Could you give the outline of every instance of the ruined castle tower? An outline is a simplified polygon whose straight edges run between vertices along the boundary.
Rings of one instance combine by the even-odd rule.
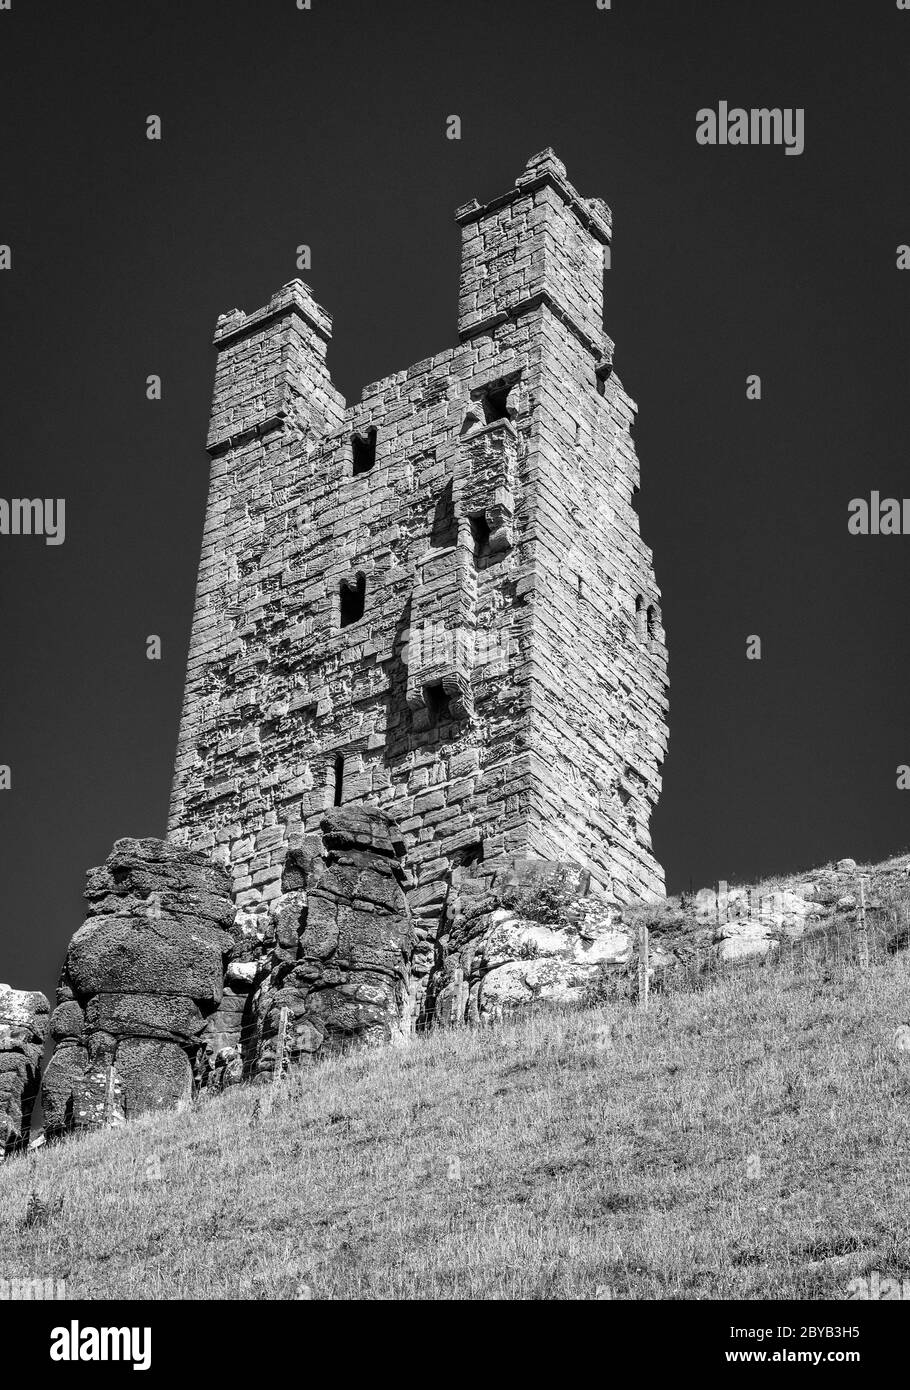
[[[604,256],[611,239],[611,212],[600,199],[580,197],[550,149],[533,156],[512,189],[483,206],[474,199],[456,212],[463,239],[457,345],[365,388],[360,403],[346,407],[325,365],[332,321],[299,280],[286,285],[259,311],[223,314],[216,327],[217,364],[210,432],[211,479],[169,822],[169,838],[208,851],[230,866],[238,905],[276,897],[289,839],[314,828],[331,805],[371,800],[396,820],[414,883],[410,905],[418,918],[429,911],[452,867],[510,853],[571,860],[590,871],[593,883],[624,901],[663,894],[663,873],[652,852],[647,822],[659,793],[666,738],[666,652],[650,550],[642,543],[633,502],[640,471],[630,432],[636,409],[612,368],[613,345],[602,328]]]

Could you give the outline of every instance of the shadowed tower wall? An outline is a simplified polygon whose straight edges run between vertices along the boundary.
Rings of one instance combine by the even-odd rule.
[[[604,251],[612,235],[609,209],[600,200],[580,198],[551,150],[534,157],[508,194],[458,209],[463,245],[457,346],[364,388],[360,403],[346,407],[325,366],[332,321],[299,280],[287,285],[259,312],[222,315],[214,335],[218,355],[210,433],[211,477],[168,833],[230,864],[239,905],[277,896],[288,839],[316,828],[327,806],[373,800],[397,821],[414,881],[410,902],[418,919],[434,917],[451,867],[512,852],[573,859],[621,901],[663,894],[663,878],[647,833],[666,746],[666,654],[650,551],[641,540],[632,498],[640,479],[630,432],[636,409],[612,368],[612,344],[602,328]]]

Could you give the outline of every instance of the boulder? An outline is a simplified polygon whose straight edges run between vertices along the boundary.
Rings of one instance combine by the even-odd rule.
[[[75,1097],[90,1063],[88,1048],[68,1042],[58,1044],[44,1074],[41,1091],[45,1122],[45,1131],[49,1138],[58,1137],[76,1125]]]
[[[85,1029],[85,1012],[74,998],[58,1004],[50,1018],[50,1030],[53,1041],[58,1045],[66,1041],[83,1041]]]
[[[764,920],[739,919],[723,926],[717,933],[715,939],[718,944],[718,957],[722,963],[734,963],[749,958],[762,957],[779,950],[779,942],[772,935],[772,926]]]
[[[137,1037],[133,1037],[120,1042],[117,1048],[115,1065],[122,1092],[124,1112],[127,1118],[149,1111],[173,1109],[188,1102],[192,1092],[193,1072],[186,1050],[177,1043]]]
[[[88,1002],[85,1012],[85,1028],[87,1033],[106,1032],[118,1038],[142,1038],[174,1041],[189,1047],[203,1030],[206,1019],[199,1005],[194,999],[177,995],[104,993],[93,996]]]
[[[105,992],[173,994],[217,1004],[223,981],[223,958],[233,944],[230,934],[207,923],[181,917],[154,917],[141,910],[129,910],[120,914],[90,917],[72,938],[67,961],[69,982],[79,998]]]
[[[207,1044],[206,1028],[223,1003],[225,967],[237,941],[230,877],[225,867],[171,842],[148,839],[119,839],[104,864],[87,875],[88,916],[71,941],[64,965],[51,1029],[58,1048],[46,1072],[44,1094],[47,1133],[55,1138],[70,1128],[112,1123],[145,1110],[171,1107],[186,1099]]]

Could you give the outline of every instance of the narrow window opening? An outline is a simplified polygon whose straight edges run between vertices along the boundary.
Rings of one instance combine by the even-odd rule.
[[[354,581],[342,580],[340,587],[340,624],[342,628],[362,618],[364,614],[365,604],[365,577],[364,573],[358,573]]]
[[[640,594],[636,596],[635,605],[635,619],[636,633],[639,639],[643,639],[645,635],[645,627],[646,617],[644,609],[644,597]]]
[[[434,721],[451,718],[451,713],[449,697],[441,681],[423,686],[423,696],[425,705]]]
[[[465,867],[484,862],[483,841],[479,840],[455,850],[452,856],[453,867]]]
[[[492,423],[497,420],[509,418],[508,404],[509,388],[508,384],[489,388],[483,394],[482,401],[486,424]]]
[[[334,806],[342,806],[343,798],[344,770],[345,761],[344,755],[339,753],[335,755],[334,766]]]
[[[647,609],[646,620],[647,639],[651,640],[656,636],[657,622],[657,611],[655,605],[649,605]]]
[[[432,523],[430,543],[433,548],[446,548],[454,546],[457,540],[457,525],[453,497],[453,484],[451,480],[438,498]]]
[[[483,514],[479,513],[468,517],[473,545],[473,555],[475,566],[479,565],[488,558],[490,550],[490,529]]]
[[[595,370],[596,388],[598,394],[604,397],[606,389],[606,381],[611,377],[613,370],[612,362],[601,366]]]
[[[374,467],[376,460],[376,450],[377,430],[375,426],[369,426],[363,435],[356,433],[352,434],[351,439],[353,465],[352,470],[352,476],[357,476],[369,471]]]

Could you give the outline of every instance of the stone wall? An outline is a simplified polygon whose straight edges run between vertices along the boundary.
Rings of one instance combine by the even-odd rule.
[[[170,838],[213,855],[230,868],[236,903],[251,910],[278,898],[288,847],[300,835],[315,832],[331,805],[372,802],[396,821],[412,878],[408,896],[415,925],[435,931],[450,875],[462,865],[517,855],[573,860],[619,901],[662,895],[664,882],[647,834],[666,742],[666,656],[650,553],[641,540],[632,500],[639,474],[631,432],[635,408],[612,368],[613,345],[602,329],[604,249],[612,233],[608,208],[575,192],[551,150],[534,157],[509,194],[458,210],[463,242],[458,345],[365,388],[360,403],[346,408],[325,367],[331,320],[298,280],[287,286],[262,310],[220,318],[210,449],[211,481],[169,826]]]

